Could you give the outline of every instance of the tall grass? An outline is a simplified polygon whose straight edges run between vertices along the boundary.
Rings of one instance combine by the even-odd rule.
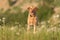
[[[2,26],[1,28],[0,26],[0,40],[60,40],[60,32],[59,28],[54,29],[49,31],[49,29],[52,29],[50,28],[45,28],[47,27],[40,28],[36,28],[38,29],[34,35],[33,31],[29,31],[31,32],[27,33],[26,29],[22,27],[23,28],[18,28],[18,26],[13,27],[15,26],[10,27],[6,26]],[[39,30],[40,30],[40,31],[39,32]]]

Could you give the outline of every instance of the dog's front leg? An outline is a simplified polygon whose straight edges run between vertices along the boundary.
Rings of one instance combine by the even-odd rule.
[[[33,33],[37,32],[36,31],[36,25],[34,25],[34,32]]]
[[[31,25],[27,25],[27,32],[29,32],[30,28],[29,26]]]

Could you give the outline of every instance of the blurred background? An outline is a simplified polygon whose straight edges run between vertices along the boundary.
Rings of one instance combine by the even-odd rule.
[[[16,23],[24,25],[27,24],[27,20],[28,12],[27,7],[31,6],[32,5],[37,7],[38,9],[36,13],[37,14],[39,23],[44,22],[42,21],[48,22],[52,24],[55,24],[56,21],[56,24],[59,19],[60,21],[59,17],[60,19],[60,11],[59,13],[60,9],[60,4],[59,0],[0,0],[0,17],[1,23],[0,24],[2,24],[2,20],[5,20],[5,25],[14,25]],[[3,19],[4,18],[6,19]]]
[[[0,0],[0,40],[60,40],[60,0]],[[30,6],[32,6],[30,5],[37,7],[38,9],[36,12],[36,13],[38,20],[38,26],[36,28],[36,34],[33,34],[33,30],[32,32],[33,28],[30,29],[30,33],[27,34],[26,27],[27,29],[27,22],[28,12],[27,8]]]

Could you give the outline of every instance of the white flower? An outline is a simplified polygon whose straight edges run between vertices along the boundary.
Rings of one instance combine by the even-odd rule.
[[[3,23],[5,23],[5,19],[7,18],[3,17],[2,20]]]
[[[21,33],[18,32],[15,34],[19,35]]]
[[[58,18],[59,16],[59,14],[55,16]]]
[[[1,18],[4,20],[5,20],[5,17]]]
[[[51,27],[53,28],[47,29],[47,32],[54,31],[56,31],[56,27]]]
[[[49,23],[50,23],[50,20],[46,21]]]
[[[45,24],[45,21],[44,21],[40,23],[43,24],[41,25]]]
[[[2,21],[1,18],[0,21]]]
[[[11,27],[10,30],[14,30],[15,28],[16,27]]]
[[[59,18],[59,14],[57,14],[52,17],[56,18]]]

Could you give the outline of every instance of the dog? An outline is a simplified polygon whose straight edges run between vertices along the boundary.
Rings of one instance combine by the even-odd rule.
[[[30,27],[32,24],[34,28],[34,32],[33,33],[37,32],[36,31],[36,26],[38,22],[37,23],[37,18],[36,13],[37,7],[28,7],[28,11],[29,11],[27,22],[28,26],[27,27],[27,31],[31,30],[30,29]]]

